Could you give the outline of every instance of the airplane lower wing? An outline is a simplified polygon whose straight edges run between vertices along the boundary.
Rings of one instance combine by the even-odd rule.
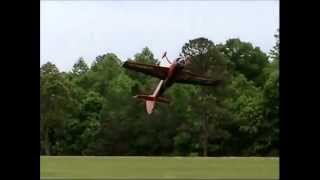
[[[126,61],[123,65],[123,67],[128,69],[143,73],[147,75],[152,75],[150,76],[156,77],[163,80],[164,79],[166,78],[169,68],[160,66],[152,65],[143,64],[132,61]]]
[[[174,80],[174,81],[178,83],[192,84],[203,85],[210,86],[214,86],[218,85],[223,81],[219,80],[215,80],[209,79],[206,77],[201,76],[193,73],[184,69],[178,73]]]

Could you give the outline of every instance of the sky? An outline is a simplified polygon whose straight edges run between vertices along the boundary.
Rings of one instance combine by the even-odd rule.
[[[243,41],[252,43],[253,45],[261,48],[264,52],[268,53],[275,44],[275,40],[274,35],[279,27],[279,1],[264,0],[266,1],[252,1],[162,1],[46,1],[42,0],[40,13],[40,51],[41,65],[49,61],[53,63],[62,71],[67,71],[71,70],[74,63],[82,56],[90,66],[97,56],[109,53],[114,53],[123,61],[133,57],[137,53],[141,52],[144,47],[148,47],[153,53],[155,57],[159,59],[164,51],[167,51],[167,56],[171,59],[177,57],[180,52],[183,45],[190,40],[200,37],[205,37],[217,44],[222,43],[231,38],[238,38]]]

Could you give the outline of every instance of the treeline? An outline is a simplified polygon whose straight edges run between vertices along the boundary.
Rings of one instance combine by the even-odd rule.
[[[248,42],[244,42],[238,39],[229,39],[224,43],[216,44],[205,38],[199,38],[188,41],[182,48],[182,54],[192,56],[192,63],[188,68],[197,73],[214,78],[223,80],[223,84],[218,87],[211,87],[177,84],[173,85],[164,95],[171,100],[171,104],[158,104],[153,114],[148,116],[145,110],[145,103],[132,97],[137,94],[151,94],[159,80],[136,72],[129,71],[121,67],[123,62],[114,53],[108,53],[97,57],[91,66],[88,66],[83,58],[79,59],[70,72],[60,72],[56,66],[49,62],[40,66],[40,115],[41,119],[40,134],[40,155],[120,155],[213,156],[277,156],[279,152],[279,95],[278,91],[279,83],[279,40],[276,34],[277,42],[272,51],[267,54]],[[141,52],[136,54],[132,60],[149,64],[157,64],[159,61],[148,48],[144,48]]]

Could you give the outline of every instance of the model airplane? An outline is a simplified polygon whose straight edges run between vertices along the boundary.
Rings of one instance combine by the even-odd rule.
[[[171,66],[167,67],[156,65],[150,65],[139,63],[132,61],[126,61],[123,65],[123,67],[132,70],[156,77],[161,80],[157,87],[152,95],[137,95],[133,97],[146,100],[146,109],[149,115],[152,113],[155,107],[155,103],[158,102],[169,103],[169,100],[162,96],[165,90],[169,88],[173,83],[178,83],[193,84],[211,86],[216,86],[222,81],[218,80],[212,80],[202,76],[193,73],[183,68],[192,60],[188,57],[184,57],[181,55],[172,62],[168,59],[165,52],[162,57],[166,59]]]

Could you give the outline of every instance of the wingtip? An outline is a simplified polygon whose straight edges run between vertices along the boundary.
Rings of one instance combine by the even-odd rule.
[[[128,61],[124,61],[121,65],[123,67],[125,67],[127,62]]]

